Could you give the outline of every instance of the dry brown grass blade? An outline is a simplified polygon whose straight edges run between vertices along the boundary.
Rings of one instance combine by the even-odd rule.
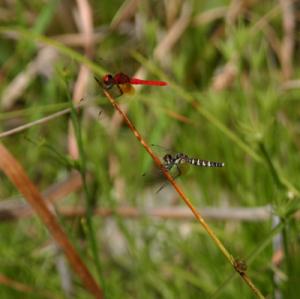
[[[42,194],[46,201],[53,203],[62,199],[69,195],[69,194],[78,190],[82,188],[82,182],[80,174],[77,172],[73,172],[67,179],[62,182],[56,183],[45,190]],[[30,205],[29,205],[20,198],[12,198],[0,201],[0,221],[5,221],[14,220],[30,216],[34,213]]]
[[[83,33],[71,33],[67,34],[63,34],[59,35],[51,36],[51,39],[53,39],[67,46],[72,47],[80,47],[85,46],[85,38],[84,40],[85,34]],[[99,43],[106,37],[106,33],[98,32],[96,34],[96,32],[92,34],[91,39],[94,44],[98,44]]]
[[[39,50],[38,54],[35,59],[30,62],[23,71],[22,71],[7,85],[5,89],[2,93],[2,98],[0,104],[1,108],[5,110],[11,109],[14,105],[18,98],[22,96],[25,91],[32,81],[34,80],[38,73],[42,73],[45,75],[49,75],[52,71],[53,66],[58,57],[58,53],[54,48],[48,47],[44,47]]]
[[[184,2],[180,0],[164,0],[165,12],[166,27],[169,28],[173,25],[176,20],[176,18]]]
[[[181,14],[177,21],[175,22],[168,32],[161,41],[154,51],[154,55],[155,59],[156,59],[162,63],[165,63],[167,55],[175,45],[180,39],[183,34],[187,29],[192,19],[192,9],[189,3],[185,2],[185,3],[182,8]]]
[[[234,84],[236,77],[238,73],[238,68],[235,63],[234,61],[230,61],[214,76],[212,84],[212,89],[216,91],[221,91],[229,88]]]
[[[218,19],[221,19],[225,17],[228,9],[227,6],[220,6],[222,7],[217,7],[200,13],[193,18],[193,25],[197,27],[198,26],[202,26],[209,23],[213,22]]]
[[[282,9],[283,21],[283,25],[284,35],[281,48],[281,60],[283,75],[284,79],[286,80],[290,79],[293,73],[293,61],[295,41],[295,25],[296,21],[294,5],[294,0],[279,0]]]
[[[143,210],[133,207],[128,206],[113,209],[107,208],[98,208],[94,210],[94,215],[100,216],[102,218],[118,215],[120,217],[132,219],[148,216],[149,217],[154,217],[160,219],[170,219],[182,221],[191,220],[195,219],[187,207],[166,207],[154,208]],[[237,208],[215,208],[213,207],[201,208],[201,215],[207,219],[221,221],[246,221],[257,222],[269,220],[273,214],[270,206],[262,206],[264,207],[245,208],[241,207]],[[68,217],[78,217],[86,215],[86,211],[85,207],[66,206],[58,208],[59,213]],[[300,216],[299,212],[297,216]]]
[[[50,232],[57,243],[63,250],[74,270],[75,270],[87,289],[93,294],[95,298],[103,298],[102,291],[81,259],[78,253],[69,241],[67,236],[62,229],[55,217],[50,211],[44,200],[36,187],[29,178],[21,165],[6,148],[3,144],[0,143],[0,168],[12,182],[33,208],[37,214],[42,220]]]
[[[164,112],[171,117],[183,123],[188,124],[195,125],[194,122],[185,116],[169,109],[163,109]]]
[[[77,0],[78,12],[78,16],[75,20],[79,29],[79,31],[83,33],[84,41],[84,47],[85,55],[90,58],[93,56],[94,49],[93,30],[93,23],[92,10],[90,5],[87,0]],[[87,88],[90,75],[90,71],[86,65],[81,64],[77,78],[74,86],[73,95],[72,94],[74,104],[78,104],[82,98],[84,98]],[[73,159],[78,159],[79,153],[72,123],[69,121],[68,143],[69,153]]]
[[[46,123],[49,121],[54,119],[63,115],[71,112],[71,108],[67,108],[67,109],[62,110],[47,116],[42,118],[25,124],[3,132],[0,132],[0,138],[6,137],[21,132],[34,126]]]
[[[41,296],[41,298],[47,298],[51,299],[58,298],[49,292],[44,291],[41,291],[37,290],[37,289],[25,284],[18,281],[12,279],[2,274],[0,274],[0,285],[3,285],[18,291],[24,293],[34,293],[35,295],[37,294]]]
[[[128,0],[123,2],[119,9],[116,13],[111,22],[110,27],[113,30],[115,30],[121,23],[130,18],[135,14],[137,9],[140,2],[140,0]]]

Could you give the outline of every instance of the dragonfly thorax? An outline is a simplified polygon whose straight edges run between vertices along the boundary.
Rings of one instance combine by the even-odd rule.
[[[130,77],[125,74],[121,72],[116,74],[115,73],[114,80],[116,84],[125,84],[130,83]]]
[[[188,156],[182,153],[176,153],[173,157],[171,154],[167,154],[163,157],[164,165],[169,171],[174,165],[184,164],[183,163],[188,163]]]

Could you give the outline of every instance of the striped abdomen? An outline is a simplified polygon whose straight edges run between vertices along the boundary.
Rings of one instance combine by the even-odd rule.
[[[225,163],[221,162],[217,162],[213,161],[203,160],[196,158],[191,158],[187,157],[186,162],[196,166],[203,167],[224,167]]]
[[[164,161],[164,166],[165,166],[167,170],[169,170],[175,165],[179,166],[183,164],[189,164],[201,167],[224,167],[225,163],[221,162],[219,162],[204,160],[196,158],[191,158],[185,154],[181,153],[178,153],[173,156],[170,154],[165,155],[163,159]]]

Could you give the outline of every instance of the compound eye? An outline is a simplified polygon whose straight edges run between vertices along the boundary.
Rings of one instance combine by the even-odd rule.
[[[110,89],[114,84],[114,80],[112,75],[110,74],[108,74],[104,76],[102,80],[105,88],[108,89]]]
[[[166,154],[163,158],[164,161],[166,162],[170,162],[172,160],[172,156],[170,154]]]

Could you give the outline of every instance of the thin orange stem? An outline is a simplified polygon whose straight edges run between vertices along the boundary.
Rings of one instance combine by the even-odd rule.
[[[177,192],[179,195],[190,209],[194,215],[196,219],[204,228],[220,250],[234,268],[235,261],[232,255],[228,251],[209,226],[205,221],[201,215],[196,209],[188,198],[176,183],[173,178],[165,168],[158,157],[154,153],[139,133],[127,116],[121,109],[113,97],[109,93],[107,90],[103,89],[105,95],[114,107],[121,115],[128,126],[133,133],[146,150],[167,179]],[[241,276],[247,284],[253,291],[257,296],[259,298],[264,298],[260,291],[256,288],[248,276],[244,272]],[[96,79],[100,86],[101,86],[100,82]]]

